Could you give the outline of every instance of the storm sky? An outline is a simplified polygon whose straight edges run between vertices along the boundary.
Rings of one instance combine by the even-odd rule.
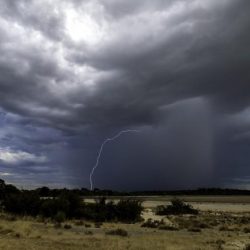
[[[94,178],[94,187],[121,190],[149,190],[214,187],[250,188],[250,0],[244,0],[76,0],[0,0],[0,178],[19,187],[31,188],[39,186],[60,187],[89,187],[89,174],[94,165],[100,145],[107,138],[113,136],[123,129],[139,129],[140,133],[123,135],[117,140],[106,145]]]

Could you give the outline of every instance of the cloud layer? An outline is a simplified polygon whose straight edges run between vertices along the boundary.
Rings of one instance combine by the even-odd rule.
[[[134,189],[169,188],[190,187],[203,185],[231,185],[229,181],[246,175],[250,161],[247,153],[249,136],[250,96],[249,48],[250,40],[249,28],[250,4],[248,0],[229,0],[217,1],[213,0],[143,1],[102,0],[90,1],[31,1],[11,1],[3,0],[0,4],[0,102],[1,112],[0,122],[2,129],[0,133],[1,147],[4,151],[1,166],[5,172],[6,154],[21,164],[11,169],[13,175],[27,177],[30,173],[29,185],[36,183],[84,186],[88,186],[88,174],[94,162],[98,148],[103,139],[124,128],[138,128],[143,131],[143,136],[130,137],[119,140],[116,145],[107,147],[102,169],[96,174],[97,185],[101,187]],[[140,179],[134,178],[133,173],[143,173]],[[24,153],[30,160],[23,164]],[[47,161],[37,161],[42,154]],[[11,181],[19,182],[12,176]],[[53,175],[54,180],[46,178]]]

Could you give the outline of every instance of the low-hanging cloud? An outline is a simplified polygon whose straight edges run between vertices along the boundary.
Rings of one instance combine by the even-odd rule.
[[[44,156],[37,156],[33,154],[27,152],[19,151],[15,151],[8,148],[0,148],[0,161],[1,161],[6,164],[14,165],[21,164],[25,162],[38,163],[43,163],[47,161],[47,158]]]

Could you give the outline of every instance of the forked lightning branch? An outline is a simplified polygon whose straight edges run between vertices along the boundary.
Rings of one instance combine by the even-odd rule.
[[[89,181],[90,179],[90,189],[93,190],[93,177],[95,169],[98,167],[101,155],[102,155],[103,149],[106,144],[111,141],[113,141],[120,137],[122,134],[129,133],[136,133],[141,131],[138,130],[123,130],[121,131],[113,137],[109,138],[108,138],[102,143],[97,156],[96,162],[90,174]]]

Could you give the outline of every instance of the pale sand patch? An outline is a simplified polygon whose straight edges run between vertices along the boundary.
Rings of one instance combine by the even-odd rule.
[[[225,212],[229,212],[238,213],[242,212],[246,213],[249,212],[250,214],[250,203],[248,203],[248,198],[244,197],[239,197],[235,196],[237,197],[222,197],[223,202],[218,202],[218,197],[205,197],[204,200],[207,200],[203,202],[201,197],[193,197],[194,202],[193,200],[192,202],[192,197],[183,197],[184,201],[190,200],[187,202],[193,206],[193,207],[202,211]],[[144,208],[154,209],[158,206],[163,205],[169,205],[170,203],[171,197],[144,197],[145,198],[142,204]],[[87,198],[83,200],[88,203],[94,203],[95,199],[91,198]],[[110,198],[112,199],[107,199],[107,201],[112,201],[116,203],[117,203],[119,199],[115,198]],[[142,199],[143,201],[143,197],[140,197]],[[209,201],[209,199],[211,200],[213,201]],[[156,199],[159,198],[159,200]]]
[[[187,202],[190,204],[195,208],[200,210],[203,211],[225,212],[236,212],[234,213],[243,212],[250,212],[250,204],[248,203],[231,203],[207,202],[203,202],[205,203],[197,202]],[[151,209],[161,205],[169,205],[170,203],[171,202],[157,201],[152,201],[148,200],[142,203],[145,208],[151,208]]]
[[[172,225],[173,223],[165,216],[156,215],[152,210],[153,209],[148,208],[146,209],[142,212],[142,217],[146,222],[148,219],[152,219],[153,221],[157,220],[155,221],[159,221],[163,220],[167,225]]]

